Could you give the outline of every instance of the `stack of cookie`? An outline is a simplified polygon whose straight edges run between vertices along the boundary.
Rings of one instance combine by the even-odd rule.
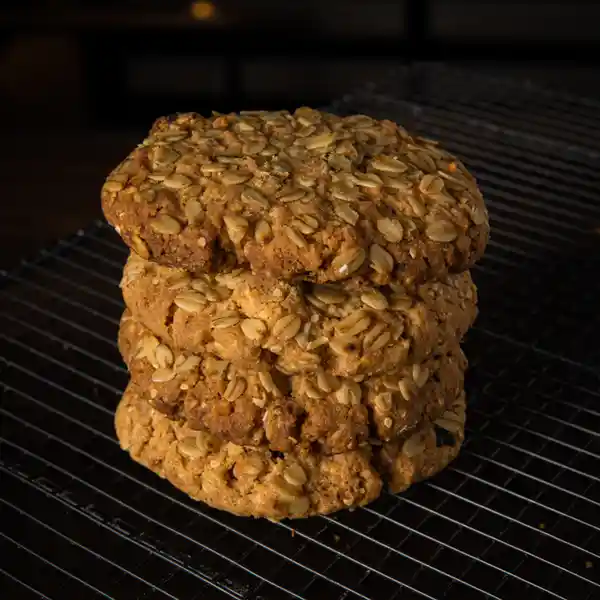
[[[476,292],[468,270],[484,252],[489,232],[487,213],[474,179],[458,161],[429,140],[413,137],[395,123],[360,115],[342,118],[304,107],[294,112],[252,112],[204,118],[194,113],[156,120],[148,137],[111,173],[102,190],[104,214],[132,250],[123,274],[122,289],[127,308],[119,331],[119,346],[132,378],[116,413],[116,431],[122,446],[131,456],[197,500],[237,514],[279,519],[328,513],[374,501],[384,485],[395,493],[440,470],[457,455],[463,438],[465,416],[464,373],[467,365],[459,343],[476,317]]]

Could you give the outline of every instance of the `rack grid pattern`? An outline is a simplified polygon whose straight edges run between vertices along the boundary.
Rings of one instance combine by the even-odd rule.
[[[155,599],[319,599],[434,600],[591,599],[600,597],[600,363],[598,299],[600,200],[600,103],[434,66],[400,71],[385,85],[373,85],[339,101],[334,110],[391,118],[436,139],[465,159],[480,180],[489,205],[494,233],[487,256],[473,272],[480,289],[481,317],[465,343],[470,362],[468,437],[459,459],[442,474],[399,495],[384,494],[374,505],[330,517],[279,523],[236,518],[196,504],[133,462],[118,447],[113,432],[112,415],[128,378],[114,341],[122,307],[118,282],[127,251],[110,228],[100,221],[0,277],[0,587],[2,598]]]

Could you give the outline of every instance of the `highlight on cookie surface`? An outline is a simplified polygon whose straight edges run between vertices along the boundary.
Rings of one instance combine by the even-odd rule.
[[[441,149],[435,142],[410,135],[399,124],[362,115],[340,117],[305,107],[292,112],[251,112],[204,117],[191,112],[156,120],[147,138],[110,174],[102,190],[103,213],[135,253],[161,264],[206,273],[218,271],[223,265],[247,267],[255,272],[287,279],[299,278],[320,282],[335,281],[361,275],[379,285],[395,279],[409,282],[442,276],[469,268],[484,252],[489,230],[486,208],[474,179],[458,159]]]

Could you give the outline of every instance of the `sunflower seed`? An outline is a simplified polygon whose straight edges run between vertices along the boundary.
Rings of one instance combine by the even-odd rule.
[[[159,344],[155,350],[155,358],[157,363],[160,368],[167,368],[173,365],[174,358],[173,353],[170,348],[163,344]]]
[[[191,185],[192,184],[192,180],[186,176],[178,173],[175,173],[164,178],[163,183],[164,186],[170,189],[176,189],[174,190],[182,189]]]
[[[158,383],[164,383],[172,380],[175,376],[175,370],[168,368],[159,368],[154,371],[151,378],[153,382]]]
[[[394,265],[394,261],[392,256],[387,251],[377,244],[373,244],[370,248],[370,262],[373,269],[381,274],[386,274],[392,272]]]
[[[355,225],[359,218],[359,214],[345,202],[338,202],[333,203],[335,214],[342,220],[346,222],[351,225]]]
[[[402,447],[401,452],[406,456],[410,458],[414,457],[422,453],[425,449],[425,445],[420,432],[417,432],[408,438],[404,443]]]
[[[384,172],[399,173],[405,172],[408,168],[407,165],[392,157],[384,155],[379,156],[374,158],[371,162],[371,166],[376,170]]]
[[[224,172],[221,176],[221,182],[225,185],[234,185],[243,183],[249,180],[252,176],[250,173],[241,171],[234,170],[230,170]]]
[[[307,248],[307,243],[305,239],[301,233],[295,229],[289,226],[285,225],[283,228],[286,235],[295,246],[299,248]]]
[[[293,338],[299,331],[302,325],[301,319],[295,315],[287,315],[287,316],[280,318],[274,325],[272,329],[272,336],[282,343]]]
[[[404,235],[404,229],[401,223],[396,220],[387,218],[377,219],[377,228],[378,230],[388,242],[396,243],[402,240]]]
[[[435,242],[450,242],[457,238],[457,232],[453,224],[448,221],[440,219],[429,224],[426,229],[426,234],[429,239]]]
[[[415,383],[418,388],[422,388],[428,380],[429,376],[429,369],[418,364],[414,364],[412,367],[412,376]]]
[[[161,234],[166,235],[173,235],[179,233],[181,230],[181,226],[179,222],[174,218],[163,214],[158,216],[150,222],[150,227],[155,231]]]
[[[206,299],[202,294],[192,291],[188,291],[176,296],[173,301],[176,306],[187,312],[198,313],[202,311],[206,304]]]
[[[217,330],[224,329],[232,327],[236,325],[240,322],[241,318],[238,314],[238,316],[226,316],[213,319],[212,324],[212,328]]]
[[[361,296],[361,301],[367,306],[373,309],[378,310],[385,310],[388,306],[388,302],[386,298],[382,293],[378,291],[373,289],[363,293]]]
[[[247,383],[245,379],[241,377],[234,377],[229,383],[226,388],[224,394],[224,398],[230,402],[234,402],[240,398],[245,392],[247,387]]]
[[[269,203],[267,199],[263,194],[251,187],[246,187],[242,192],[241,197],[242,201],[248,204],[257,206],[263,209],[269,209]]]
[[[373,403],[375,411],[381,413],[385,413],[390,411],[392,407],[392,392],[384,392],[377,395],[373,398]]]
[[[265,323],[259,319],[244,319],[241,324],[241,329],[244,335],[249,339],[255,341],[259,341],[263,338],[267,331],[267,327]]]
[[[366,252],[362,248],[358,248],[339,255],[333,260],[331,265],[334,272],[338,275],[346,277],[355,272],[362,266],[366,257]]]
[[[270,225],[266,221],[262,220],[257,223],[255,229],[254,236],[256,241],[260,243],[264,243],[272,237],[272,231]]]
[[[223,218],[229,237],[235,243],[239,243],[245,237],[249,224],[245,218],[238,215],[225,215]]]
[[[320,285],[318,284],[313,286],[313,293],[312,295],[325,304],[338,304],[346,300],[346,294],[339,288],[332,285]]]

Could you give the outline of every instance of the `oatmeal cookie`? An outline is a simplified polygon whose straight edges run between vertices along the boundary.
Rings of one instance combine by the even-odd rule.
[[[197,352],[209,351],[238,365],[253,365],[261,356],[275,354],[278,368],[287,373],[323,370],[337,376],[370,375],[395,370],[400,366],[423,361],[439,347],[460,340],[476,318],[476,289],[468,272],[449,276],[444,282],[434,281],[418,285],[410,292],[395,282],[378,288],[356,279],[334,284],[299,284],[259,277],[247,271],[237,270],[226,274],[192,276],[184,270],[162,267],[132,254],[125,268],[121,286],[126,304],[136,318],[172,347]]]
[[[204,117],[190,112],[156,120],[147,138],[109,175],[101,191],[104,214],[129,246],[141,256],[169,266],[205,273],[216,272],[225,264],[249,267],[256,273],[284,279],[303,279],[322,283],[362,275],[379,285],[394,281],[411,282],[438,278],[470,268],[484,252],[489,233],[488,215],[476,181],[460,161],[429,140],[409,135],[403,128],[388,120],[379,121],[363,115],[340,117],[303,107],[293,112],[258,112]]]
[[[380,476],[371,464],[371,452],[369,447],[330,456],[312,453],[305,448],[284,454],[274,453],[264,447],[248,447],[222,441],[211,435],[190,429],[153,409],[138,387],[131,383],[116,411],[115,428],[121,447],[129,452],[132,458],[153,471],[193,498],[204,502],[210,506],[242,516],[265,517],[273,519],[296,518],[329,513],[342,509],[367,504],[379,496],[382,484]]]
[[[288,376],[266,361],[259,361],[249,369],[241,368],[207,353],[196,354],[173,351],[126,313],[123,318],[119,336],[119,346],[135,383],[147,392],[151,405],[172,418],[184,420],[189,427],[209,432],[221,439],[243,445],[265,444],[272,450],[289,451],[298,446],[311,447],[317,451],[328,454],[355,449],[368,440],[370,435],[382,440],[391,440],[412,428],[425,417],[432,419],[441,415],[450,401],[462,390],[466,361],[459,347],[455,345],[421,363],[414,364],[386,375],[354,379],[336,377],[321,371]]]

